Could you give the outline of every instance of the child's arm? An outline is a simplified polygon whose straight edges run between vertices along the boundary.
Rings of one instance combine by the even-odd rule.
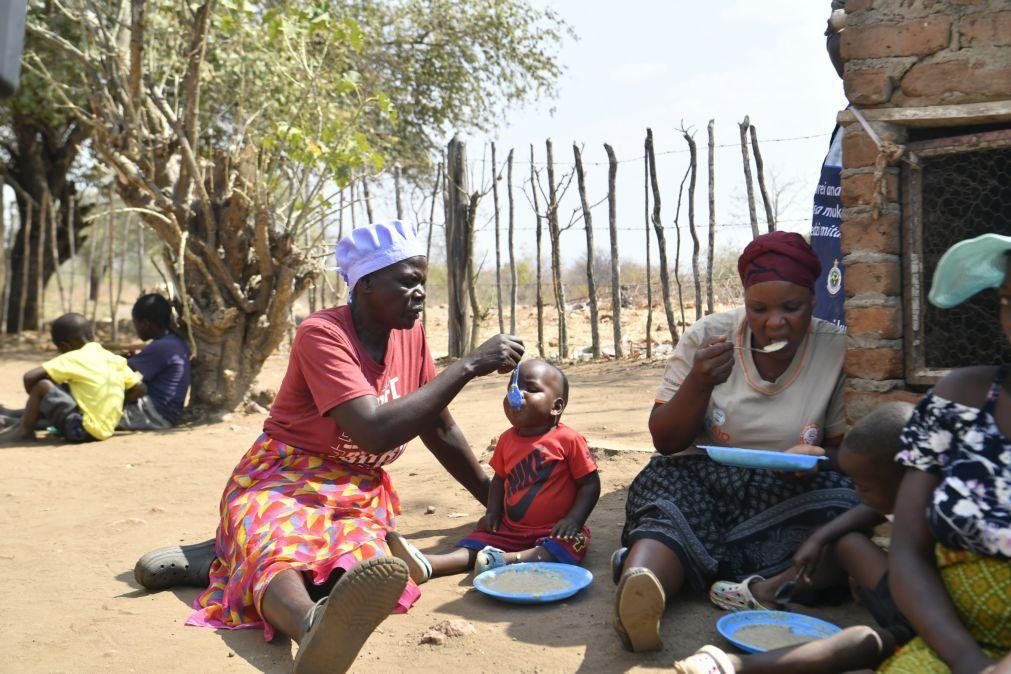
[[[582,527],[598,501],[601,487],[598,472],[594,471],[576,481],[577,489],[573,504],[568,514],[556,523],[552,530],[551,535],[557,538],[571,539],[580,534]]]
[[[41,380],[49,378],[47,371],[42,367],[36,367],[26,372],[23,377],[23,383],[25,391],[30,394],[33,387]]]
[[[882,523],[887,519],[876,511],[862,503],[855,506],[814,531],[801,545],[793,556],[793,561],[796,567],[804,570],[806,580],[810,581],[810,576],[818,566],[826,548],[847,533],[863,531]]]
[[[491,532],[496,532],[500,525],[504,508],[504,478],[496,474],[490,481],[487,500],[487,507],[485,515],[478,524],[478,528]]]
[[[891,593],[900,609],[926,643],[955,674],[978,673],[995,663],[983,651],[961,621],[943,583],[934,560],[935,539],[928,527],[925,513],[941,478],[916,469],[907,469],[900,486],[896,503],[896,526],[893,533],[889,564],[893,571],[889,575]]]
[[[124,402],[126,404],[132,403],[147,394],[147,389],[145,384],[141,381],[125,391]]]

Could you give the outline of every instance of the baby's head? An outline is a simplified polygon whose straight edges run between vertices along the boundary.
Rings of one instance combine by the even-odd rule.
[[[51,337],[60,352],[64,353],[81,348],[87,343],[93,341],[93,335],[90,323],[86,317],[78,313],[67,313],[54,320],[51,326]]]
[[[567,404],[569,389],[568,378],[558,367],[541,360],[527,360],[520,363],[516,384],[523,397],[523,405],[518,411],[509,404],[508,393],[503,400],[504,411],[511,424],[519,430],[538,430],[543,428],[543,433],[557,424]]]
[[[838,459],[841,469],[853,480],[857,493],[863,503],[883,515],[891,514],[894,509],[895,500],[902,474],[902,467],[895,462],[900,435],[914,409],[913,405],[903,402],[889,402],[878,407],[872,412],[860,419],[846,435],[839,450]]]
[[[139,338],[144,341],[157,338],[165,334],[171,324],[171,307],[168,301],[159,294],[152,293],[141,296],[134,305],[132,311],[132,317],[135,329]]]

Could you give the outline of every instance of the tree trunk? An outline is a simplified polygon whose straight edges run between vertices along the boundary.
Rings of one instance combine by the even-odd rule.
[[[656,233],[659,256],[661,288],[664,305],[665,314],[673,346],[678,343],[679,338],[672,305],[665,237],[661,219],[661,198],[656,170],[655,155],[652,131],[648,127],[646,141],[646,151],[653,198],[652,222]]]
[[[747,131],[750,124],[749,117],[745,116],[744,120],[739,125],[741,150],[743,163],[750,220],[753,236],[753,238],[757,238],[759,234],[758,224],[755,201],[754,188],[747,142]]]
[[[7,227],[6,215],[7,215],[4,193],[5,182],[0,179],[0,327],[6,324],[7,303],[6,298],[9,287],[8,273],[10,266],[9,261],[10,257],[8,252],[6,235]],[[4,344],[6,331],[0,328],[0,345]]]
[[[20,276],[19,299],[17,306],[15,332],[20,340],[23,336],[26,315],[28,307],[28,298],[31,251],[31,238],[33,226],[33,205],[30,201],[27,206],[27,218],[23,219],[19,234],[22,234],[20,259],[21,263]],[[33,309],[37,312],[37,306]]]
[[[446,242],[449,343],[448,350],[450,357],[457,358],[463,356],[470,342],[467,303],[468,274],[469,266],[467,228],[469,220],[469,205],[466,145],[454,135],[447,148],[446,188],[448,197],[445,228]]]
[[[108,278],[107,282],[111,328],[111,338],[112,342],[116,342],[118,338],[117,317],[117,305],[114,297],[115,255],[114,251],[116,235],[115,229],[116,223],[116,219],[114,214],[110,212],[107,223],[107,260]],[[109,200],[109,206],[111,212],[114,207],[113,196],[110,191]]]
[[[549,196],[547,215],[551,248],[551,266],[556,308],[558,315],[558,352],[559,358],[564,359],[568,357],[567,331],[565,309],[565,294],[561,274],[560,249],[560,228],[558,218],[558,197],[554,171],[552,142],[549,138],[546,142],[547,169]]]
[[[538,188],[536,176],[534,149],[533,144],[530,144],[530,158],[531,176],[530,180],[535,218],[536,292],[537,338],[538,355],[542,358],[546,357],[544,335],[543,311],[544,307],[542,289],[542,221],[539,209]]]
[[[573,147],[577,184],[583,216],[587,248],[587,259],[586,263],[588,298],[590,310],[591,344],[592,356],[595,360],[600,357],[599,317],[596,288],[593,270],[594,256],[594,250],[592,220],[590,209],[586,196],[584,173],[580,150],[574,142]]]
[[[767,227],[769,232],[776,232],[776,222],[771,201],[766,186],[764,178],[764,165],[759,146],[756,128],[750,125],[750,135],[756,168],[757,178],[765,212],[767,221]]]
[[[649,179],[650,175],[648,153],[644,153],[644,217],[646,240],[646,267],[645,271],[646,277],[647,310],[646,329],[646,340],[645,347],[647,360],[652,358],[652,297],[651,274],[650,225],[650,210],[649,206],[650,192]]]
[[[713,271],[715,248],[716,215],[715,208],[715,178],[714,169],[715,163],[714,120],[711,119],[708,124],[708,186],[709,208],[708,254],[707,269],[707,315],[714,313],[713,286]]]
[[[611,281],[612,325],[615,358],[620,358],[624,356],[622,345],[621,310],[620,260],[619,255],[617,229],[616,200],[616,186],[617,160],[612,147],[605,143],[604,148],[608,158],[609,167],[608,178],[608,200],[609,230],[611,261]]]
[[[495,264],[496,296],[498,323],[500,334],[505,332],[502,296],[500,226],[499,200],[497,182],[498,184],[498,170],[496,156],[496,145],[492,141],[491,146],[492,180],[494,215]]]
[[[35,263],[35,286],[34,290],[38,301],[35,324],[35,330],[41,331],[44,325],[45,303],[45,275],[44,271],[45,263],[46,237],[48,213],[47,202],[43,194],[39,208],[38,236],[36,240]]]
[[[507,159],[507,191],[509,215],[508,220],[508,248],[510,272],[510,334],[515,335],[516,331],[517,280],[517,273],[515,261],[514,240],[514,200],[512,179],[513,159],[513,149],[510,149]]]
[[[698,321],[702,315],[702,288],[699,258],[701,248],[695,222],[695,191],[697,175],[697,148],[693,137],[686,132],[684,136],[689,147],[690,161],[689,169],[690,173],[688,212],[690,234],[693,241],[692,264],[693,279],[695,287],[695,320]],[[712,189],[712,171],[710,167],[710,189]],[[711,274],[709,289],[711,299]],[[710,208],[712,213],[713,202],[710,201]],[[710,299],[710,313],[712,312]]]

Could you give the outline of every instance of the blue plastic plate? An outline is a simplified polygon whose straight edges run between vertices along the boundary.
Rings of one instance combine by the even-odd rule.
[[[771,649],[765,646],[751,643],[743,640],[746,636],[738,638],[739,631],[746,627],[765,626],[787,627],[793,634],[810,638],[811,640],[829,637],[841,631],[838,626],[816,618],[792,612],[759,610],[730,613],[719,619],[716,626],[719,633],[741,650],[750,653],[759,653]]]
[[[593,576],[591,572],[579,566],[554,562],[533,562],[509,565],[485,571],[474,578],[473,584],[476,589],[485,594],[506,602],[522,604],[533,604],[554,602],[573,596],[592,582]],[[531,593],[527,592],[505,591],[495,587],[497,579],[519,580],[522,576],[551,573],[553,581],[560,577],[559,588],[546,592]],[[531,577],[532,583],[537,581]]]
[[[826,456],[816,456],[763,450],[701,445],[696,445],[706,451],[711,459],[719,463],[733,466],[783,471],[802,471],[814,468],[819,461],[826,460]]]

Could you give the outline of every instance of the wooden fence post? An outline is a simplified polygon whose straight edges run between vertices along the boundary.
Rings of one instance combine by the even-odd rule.
[[[693,280],[695,287],[695,321],[699,320],[702,315],[702,287],[699,257],[701,248],[695,221],[695,189],[697,181],[697,147],[693,137],[686,132],[684,136],[689,147],[690,163],[689,169],[690,174],[688,210],[689,230],[693,242],[692,259],[692,266]]]
[[[23,340],[24,321],[28,294],[29,274],[31,255],[31,249],[30,242],[33,225],[33,204],[29,197],[25,210],[25,221],[20,225],[23,231],[22,254],[22,274],[16,330],[19,342]]]
[[[516,331],[517,280],[517,273],[515,261],[514,242],[514,201],[512,177],[513,161],[513,149],[511,148],[507,157],[507,191],[509,216],[508,221],[508,246],[510,273],[510,334],[515,335]]]
[[[357,220],[355,210],[357,206],[355,185],[355,181],[353,179],[349,185],[349,203],[350,207],[349,211],[350,213],[352,230],[357,229]]]
[[[498,169],[496,155],[496,143],[491,141],[492,188],[493,194],[494,220],[495,260],[496,267],[495,271],[497,312],[499,329],[500,334],[505,332],[502,297],[501,264],[500,217],[498,189]]]
[[[535,216],[536,262],[536,303],[537,325],[537,343],[539,356],[543,358],[547,356],[544,347],[544,337],[542,279],[542,225],[537,192],[538,188],[534,160],[534,148],[531,142],[530,149],[530,159],[531,175],[530,182]]]
[[[659,256],[661,288],[666,320],[673,345],[677,345],[679,338],[671,300],[668,265],[665,236],[661,219],[661,195],[659,190],[652,130],[647,127],[646,149],[653,199],[652,221],[656,234]]]
[[[707,315],[714,313],[713,286],[713,273],[715,242],[716,219],[715,204],[715,176],[714,172],[715,160],[714,121],[712,118],[708,124],[708,186],[709,208],[709,218],[707,276]]]
[[[78,265],[76,245],[76,238],[75,207],[76,195],[71,193],[68,197],[69,204],[68,217],[68,238],[71,269],[69,285],[69,294],[70,302],[69,311],[73,312],[75,304],[75,279],[78,269]]]
[[[8,272],[10,266],[9,255],[6,244],[7,240],[6,233],[7,224],[6,217],[6,207],[4,195],[5,182],[0,178],[0,345],[5,344],[7,329],[6,320],[8,287],[9,289]]]
[[[756,128],[752,125],[750,128],[750,135],[756,168],[757,178],[765,212],[767,221],[767,227],[769,232],[776,232],[776,223],[771,202],[769,196],[765,183],[764,176],[764,165],[759,146]]]
[[[652,302],[651,269],[650,230],[650,215],[649,200],[650,196],[649,173],[649,164],[648,153],[644,152],[644,217],[646,240],[646,283],[647,301],[646,342],[645,347],[647,360],[652,358]]]
[[[46,246],[46,236],[49,206],[44,193],[40,199],[37,239],[36,246],[36,266],[35,283],[36,313],[35,327],[36,331],[42,331],[44,324],[46,291],[44,273],[44,261]]]
[[[608,174],[608,197],[609,231],[611,258],[612,327],[615,358],[620,358],[624,356],[622,344],[620,266],[617,232],[616,197],[616,186],[617,161],[613,148],[605,142],[604,148],[608,158],[609,169]]]
[[[448,308],[448,350],[450,357],[458,358],[463,356],[469,344],[469,331],[467,297],[469,261],[467,254],[468,249],[467,226],[469,219],[469,205],[466,145],[455,135],[447,148],[446,186],[448,195],[445,229],[446,241]]]
[[[568,347],[564,287],[561,276],[560,247],[560,228],[558,218],[559,197],[558,192],[558,186],[555,180],[552,141],[547,138],[546,143],[547,169],[549,198],[547,213],[550,241],[551,245],[551,260],[552,276],[556,307],[558,316],[558,352],[559,358],[564,359],[568,357]]]
[[[599,316],[594,275],[594,249],[591,211],[586,197],[585,180],[582,160],[578,145],[573,143],[574,160],[577,179],[577,185],[583,216],[586,239],[587,253],[586,271],[587,275],[588,299],[590,307],[591,347],[592,356],[595,360],[600,357]]]
[[[750,220],[753,235],[753,239],[759,236],[758,224],[756,211],[753,181],[747,142],[747,133],[750,122],[749,117],[745,116],[744,120],[739,123],[740,140],[743,163]]]
[[[49,250],[53,266],[53,272],[55,276],[60,300],[60,305],[62,313],[68,312],[65,290],[60,269],[60,263],[58,247],[57,230],[57,215],[54,203],[47,189],[45,190],[42,197],[48,201],[49,215],[47,225],[49,237]]]
[[[367,224],[371,224],[375,223],[369,189],[368,181],[366,176],[362,176],[361,181],[363,194],[368,222]]]
[[[432,201],[430,209],[429,226],[427,236],[426,253],[426,257],[430,262],[431,258],[432,239],[434,228],[434,216],[437,198],[438,198],[443,172],[444,158],[438,165],[432,193]],[[423,312],[422,319],[423,325],[427,330],[427,300],[423,306]]]
[[[401,167],[399,163],[394,165],[394,179],[395,201],[396,216],[397,220],[403,220],[403,211],[401,189]]]
[[[678,291],[678,300],[680,315],[680,322],[682,326],[687,327],[683,294],[683,289],[680,274],[680,255],[682,239],[680,224],[680,215],[685,183],[688,179],[691,172],[691,164],[680,182],[674,221],[676,234],[676,247],[674,273]]]
[[[111,341],[116,342],[118,337],[116,308],[114,293],[114,265],[115,257],[114,253],[115,237],[115,215],[112,211],[114,206],[114,198],[110,187],[109,198],[109,212],[107,223],[107,257],[108,279],[108,293],[111,327]]]

